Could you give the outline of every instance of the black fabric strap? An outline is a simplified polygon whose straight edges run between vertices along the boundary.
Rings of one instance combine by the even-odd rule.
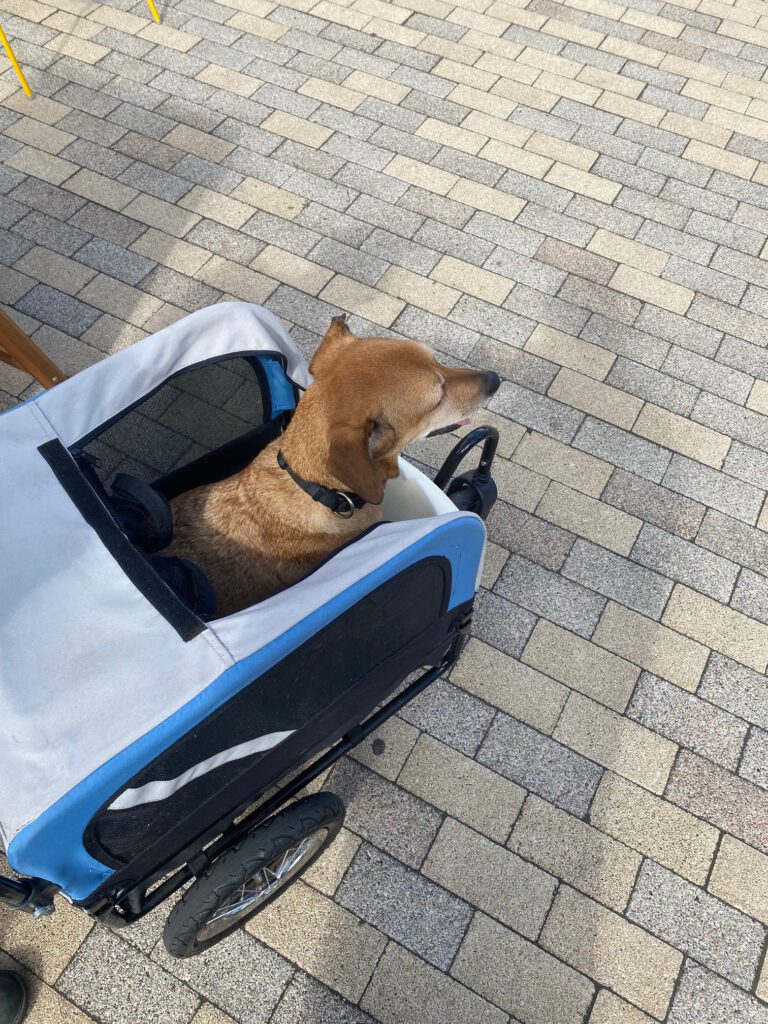
[[[319,484],[308,481],[297,475],[290,467],[282,452],[278,450],[277,459],[278,465],[289,474],[296,484],[313,499],[343,518],[350,518],[354,511],[361,508],[366,504],[365,500],[353,492],[343,491],[327,488]]]

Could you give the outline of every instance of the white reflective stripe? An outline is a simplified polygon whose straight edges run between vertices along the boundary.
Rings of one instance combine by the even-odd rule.
[[[138,788],[125,790],[107,809],[112,810],[122,810],[165,799],[195,779],[222,765],[274,747],[292,734],[296,730],[290,730],[267,734],[223,751],[193,766],[175,779],[152,782]]]

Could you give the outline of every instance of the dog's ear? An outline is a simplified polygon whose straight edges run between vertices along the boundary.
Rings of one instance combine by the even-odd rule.
[[[386,481],[392,475],[381,460],[394,448],[396,437],[395,429],[387,421],[370,419],[363,427],[341,427],[331,439],[329,454],[329,467],[334,476],[367,502],[379,506],[383,499]]]
[[[314,376],[318,376],[342,350],[355,341],[354,335],[350,332],[346,322],[346,313],[332,318],[330,326],[312,359],[309,369]]]

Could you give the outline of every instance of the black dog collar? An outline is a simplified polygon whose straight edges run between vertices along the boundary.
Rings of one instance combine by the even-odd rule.
[[[313,499],[343,518],[351,518],[355,510],[363,507],[366,503],[361,497],[353,492],[342,491],[328,488],[316,483],[307,481],[295,473],[290,467],[282,452],[278,450],[277,461],[281,469],[285,470],[299,487]]]

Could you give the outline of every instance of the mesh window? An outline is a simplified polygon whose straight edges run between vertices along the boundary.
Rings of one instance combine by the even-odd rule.
[[[180,373],[89,440],[81,449],[89,459],[103,484],[109,484],[117,473],[128,473],[151,482],[230,442],[265,422],[269,412],[264,373],[257,359],[235,357],[193,367]]]

